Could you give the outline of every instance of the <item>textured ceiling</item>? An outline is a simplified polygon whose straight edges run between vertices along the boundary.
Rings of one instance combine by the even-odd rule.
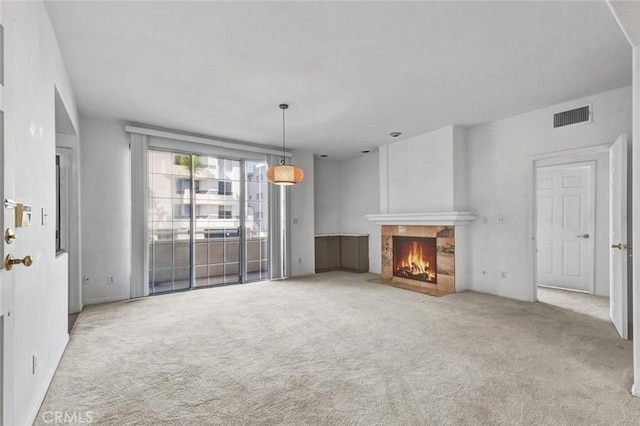
[[[605,2],[162,2],[52,2],[46,2],[82,113],[230,139],[277,146],[281,140],[281,112],[277,105],[285,101],[291,105],[287,113],[287,147],[329,154],[330,158],[341,159],[359,155],[361,150],[391,142],[390,131],[402,131],[401,139],[452,124],[468,125],[503,118],[575,98],[631,84],[631,48]]]

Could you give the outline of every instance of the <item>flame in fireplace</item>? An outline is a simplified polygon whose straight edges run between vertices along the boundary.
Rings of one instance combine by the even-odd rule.
[[[411,243],[411,250],[406,258],[401,259],[399,267],[405,269],[409,270],[411,273],[416,274],[427,272],[429,270],[430,264],[429,262],[424,260],[425,257],[423,253],[422,246],[415,241]]]
[[[435,264],[432,265],[428,258],[434,257],[432,252],[431,257],[427,251],[425,245],[418,241],[412,241],[404,244],[410,245],[410,247],[403,247],[402,256],[398,259],[394,266],[395,268],[394,275],[430,282],[436,282],[436,272]]]

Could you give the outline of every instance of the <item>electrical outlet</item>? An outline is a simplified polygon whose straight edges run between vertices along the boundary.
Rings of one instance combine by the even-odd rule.
[[[500,278],[502,279],[506,279],[507,277],[507,272],[505,271],[501,271],[500,274]]]
[[[506,216],[504,215],[498,215],[496,219],[496,223],[499,224],[506,224]]]
[[[292,224],[295,225],[297,225],[299,222],[298,218],[293,218],[292,220]]]
[[[110,285],[114,285],[115,283],[115,278],[113,276],[109,276],[108,278],[107,276],[107,284]]]
[[[36,374],[37,366],[37,355],[35,352],[32,356],[32,375],[34,375]]]

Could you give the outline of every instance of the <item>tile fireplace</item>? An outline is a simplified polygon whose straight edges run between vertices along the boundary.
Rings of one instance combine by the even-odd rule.
[[[455,293],[455,228],[451,226],[391,226],[387,225],[382,227],[382,281],[388,281],[397,286],[435,295],[442,295]]]
[[[381,283],[436,296],[442,296],[468,290],[470,272],[469,255],[468,226],[477,216],[474,212],[452,212],[418,213],[386,213],[366,215],[367,219],[381,226]]]

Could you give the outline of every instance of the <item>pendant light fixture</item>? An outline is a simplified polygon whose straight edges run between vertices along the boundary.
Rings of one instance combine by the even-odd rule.
[[[280,104],[279,107],[282,111],[283,115],[283,146],[282,148],[283,152],[280,164],[275,166],[270,166],[267,170],[267,180],[272,183],[278,185],[294,185],[301,182],[303,180],[304,174],[301,169],[293,165],[287,165],[285,159],[285,110],[289,108],[287,104]]]

